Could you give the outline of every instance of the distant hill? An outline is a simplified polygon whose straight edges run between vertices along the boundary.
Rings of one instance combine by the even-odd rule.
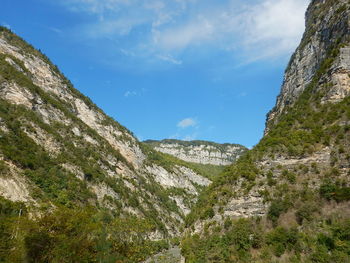
[[[184,161],[202,164],[221,165],[227,165],[231,164],[240,157],[243,153],[247,151],[247,148],[241,145],[237,144],[228,144],[230,143],[221,144],[213,142],[200,140],[189,141],[185,141],[172,139],[165,139],[160,141],[152,140],[148,140],[143,142],[154,148],[155,150],[172,155]]]

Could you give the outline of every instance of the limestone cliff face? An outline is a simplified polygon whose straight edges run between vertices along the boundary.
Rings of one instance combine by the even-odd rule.
[[[292,107],[294,103],[309,84],[320,67],[323,60],[332,56],[336,56],[329,71],[324,73],[320,79],[318,85],[328,84],[328,87],[322,99],[322,103],[329,102],[338,102],[347,96],[350,92],[350,46],[342,46],[337,54],[331,54],[333,49],[337,48],[337,45],[348,41],[350,34],[350,11],[347,7],[348,1],[344,0],[331,1],[325,0],[313,0],[306,13],[306,29],[300,45],[296,50],[292,57],[286,70],[283,83],[280,94],[277,98],[276,106],[268,113],[265,134],[278,120],[282,113],[288,111],[288,107]]]
[[[279,122],[279,118],[287,114],[293,107],[305,90],[313,84],[311,93],[320,94],[314,101],[306,101],[306,103],[315,103],[321,105],[340,102],[350,95],[350,6],[347,0],[330,1],[326,0],[312,0],[305,14],[306,28],[300,44],[291,58],[286,70],[280,94],[277,98],[276,106],[268,113],[265,131],[265,136]],[[268,204],[264,199],[263,192],[272,191],[270,186],[262,186],[265,175],[274,170],[271,180],[281,180],[283,171],[297,171],[302,167],[308,167],[309,171],[314,170],[313,166],[317,166],[321,170],[326,171],[332,167],[332,155],[337,149],[336,145],[324,146],[316,145],[317,150],[310,154],[304,152],[298,156],[291,156],[282,149],[272,157],[265,153],[262,159],[255,163],[263,177],[258,177],[258,181],[246,195],[230,200],[224,209],[224,215],[240,217],[247,217],[267,214]],[[310,172],[300,177],[300,184],[304,179],[312,190],[320,186],[321,180],[318,174]],[[340,175],[345,179],[349,168],[345,160],[338,164],[341,168]],[[234,191],[240,191],[243,187],[240,181],[234,186]],[[343,126],[349,122],[339,119],[333,122]],[[293,127],[291,132],[306,129],[301,127]],[[326,129],[326,124],[321,128]]]
[[[348,157],[350,156],[349,147],[350,137],[349,128],[350,62],[350,2],[345,0],[313,0],[306,13],[306,30],[301,43],[294,53],[286,70],[281,91],[275,107],[268,113],[265,134],[261,141],[253,149],[248,152],[243,161],[233,165],[224,173],[225,177],[210,194],[216,196],[210,201],[203,199],[192,214],[195,219],[193,224],[194,232],[200,232],[214,221],[222,225],[226,218],[246,218],[266,215],[272,200],[283,197],[288,191],[299,191],[305,187],[307,191],[319,193],[320,186],[324,180],[342,180],[345,185],[349,185],[350,166]],[[195,217],[204,205],[207,214]],[[204,219],[209,213],[211,218]],[[335,169],[336,176],[332,174]]]
[[[184,161],[202,164],[221,165],[227,165],[231,164],[241,156],[247,149],[247,148],[241,145],[235,144],[220,144],[211,142],[203,141],[185,141],[166,139],[168,140],[156,141],[150,140],[144,142],[152,146],[155,150],[172,155]]]
[[[51,62],[42,54],[5,28],[0,28],[0,180],[0,195],[11,200],[27,202],[28,206],[37,207],[46,202],[50,205],[75,203],[81,205],[92,205],[106,209],[122,215],[134,215],[155,221],[159,227],[151,238],[160,238],[165,234],[178,235],[179,227],[200,192],[201,187],[209,185],[210,181],[188,167],[169,163],[165,168],[153,162],[149,153],[127,129],[109,117],[86,97],[79,93]]]

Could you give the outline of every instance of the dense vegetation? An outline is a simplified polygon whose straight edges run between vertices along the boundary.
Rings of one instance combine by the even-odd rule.
[[[133,263],[143,260],[150,255],[169,246],[165,241],[150,241],[146,236],[156,228],[146,221],[135,217],[117,218],[112,217],[108,212],[89,207],[74,209],[60,207],[39,217],[29,218],[26,207],[23,203],[14,203],[0,197],[0,262],[105,262],[128,262]]]

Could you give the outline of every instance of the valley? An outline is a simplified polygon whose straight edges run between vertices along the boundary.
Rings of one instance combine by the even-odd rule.
[[[312,0],[306,13],[306,30],[299,46],[291,58],[285,72],[283,84],[275,106],[267,115],[265,132],[259,143],[251,149],[238,144],[221,144],[204,141],[184,141],[171,139],[140,141],[124,126],[106,114],[87,97],[80,93],[53,63],[43,54],[7,28],[0,26],[0,262],[141,262],[176,263],[245,262],[268,263],[272,262],[335,263],[350,262],[350,7],[348,0]]]

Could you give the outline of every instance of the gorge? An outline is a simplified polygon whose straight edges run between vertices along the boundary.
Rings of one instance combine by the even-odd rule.
[[[286,69],[283,84],[275,106],[267,115],[265,134],[259,143],[250,150],[239,144],[218,144],[214,142],[169,140],[140,142],[129,130],[107,115],[88,98],[75,89],[72,84],[46,56],[5,27],[0,27],[0,262],[152,262],[151,256],[158,253],[155,262],[186,262],[190,263],[219,262],[350,262],[350,256],[350,38],[350,2],[346,0],[312,0],[306,13],[306,31]]]

